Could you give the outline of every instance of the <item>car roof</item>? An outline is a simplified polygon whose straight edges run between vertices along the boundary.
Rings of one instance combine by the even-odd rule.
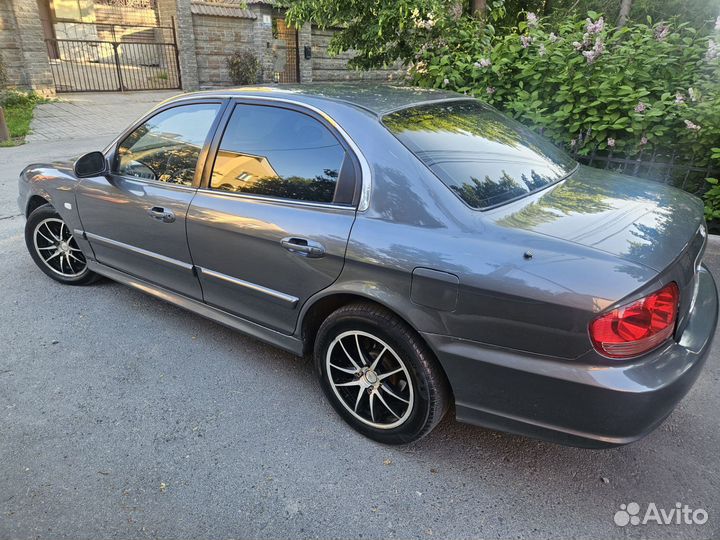
[[[423,88],[389,84],[345,83],[324,84],[312,83],[303,84],[279,84],[252,86],[202,91],[183,95],[177,98],[223,96],[242,96],[286,98],[295,101],[317,104],[317,100],[325,100],[344,103],[363,109],[377,116],[381,116],[391,111],[422,103],[464,97],[456,93]]]

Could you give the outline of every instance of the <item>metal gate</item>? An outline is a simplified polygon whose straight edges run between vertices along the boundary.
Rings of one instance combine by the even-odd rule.
[[[179,89],[182,83],[180,75],[177,44],[174,26],[135,26],[115,24],[83,23],[77,22],[72,25],[76,35],[71,39],[46,39],[48,54],[56,92],[121,91],[167,89]]]
[[[298,35],[297,30],[288,27],[283,18],[275,17],[273,20],[273,62],[274,82],[281,83],[290,83],[299,82],[298,39]]]

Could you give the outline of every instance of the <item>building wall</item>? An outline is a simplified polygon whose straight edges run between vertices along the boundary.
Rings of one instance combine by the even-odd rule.
[[[257,46],[253,32],[254,20],[193,14],[192,18],[194,30],[198,78],[201,87],[230,85],[230,81],[226,61],[233,53],[241,51],[249,51],[257,54]]]
[[[23,85],[22,53],[18,39],[14,12],[11,3],[12,0],[0,0],[0,58],[4,66],[7,77],[7,82],[9,86],[15,87]]]
[[[8,77],[8,86],[28,90],[32,89],[44,93],[52,93],[54,88],[41,21],[39,15],[39,8],[36,0],[0,0],[0,52]]]

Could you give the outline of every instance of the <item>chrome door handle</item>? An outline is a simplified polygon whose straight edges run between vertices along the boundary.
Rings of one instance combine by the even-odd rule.
[[[323,246],[317,242],[316,242],[302,238],[292,237],[286,237],[281,240],[281,246],[291,252],[301,254],[309,258],[322,258],[325,254],[325,250]]]
[[[165,223],[171,223],[175,221],[175,214],[170,210],[160,207],[155,206],[148,210],[148,215],[152,218],[156,220],[161,221]]]

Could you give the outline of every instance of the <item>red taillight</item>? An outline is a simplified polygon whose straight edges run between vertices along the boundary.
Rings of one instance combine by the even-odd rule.
[[[663,288],[633,303],[619,307],[597,318],[590,324],[589,331],[591,339],[596,350],[605,356],[616,358],[627,358],[637,356],[656,348],[674,333],[679,297],[679,291],[676,283],[672,282]]]

